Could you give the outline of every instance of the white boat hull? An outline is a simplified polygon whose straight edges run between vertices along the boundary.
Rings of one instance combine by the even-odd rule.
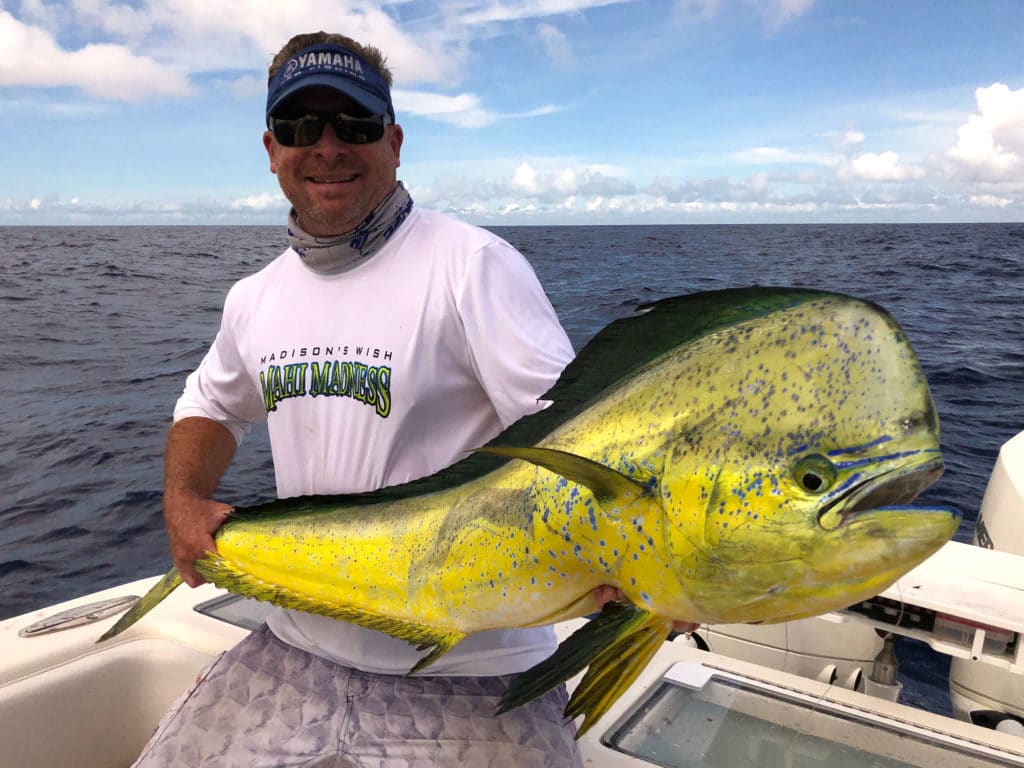
[[[136,626],[101,646],[94,641],[113,619],[28,638],[17,636],[29,623],[87,602],[131,593],[142,595],[155,581],[153,577],[1,623],[0,632],[0,765],[21,768],[117,768],[131,764],[170,705],[192,684],[197,674],[222,652],[244,637],[247,630],[195,612],[195,606],[223,594],[212,586],[176,591]],[[751,733],[718,733],[717,726],[701,733],[709,756],[746,737],[751,767],[777,764],[763,761],[783,750],[790,764],[825,748],[875,750],[889,738],[897,752],[880,753],[878,766],[893,760],[923,768],[940,768],[928,745],[938,743],[956,758],[948,767],[1024,766],[1024,739],[908,707],[846,688],[699,650],[682,637],[665,645],[628,693],[615,703],[606,718],[579,742],[588,767],[652,767],[650,760],[621,752],[638,739],[663,743],[662,724],[639,723],[619,747],[610,746],[602,740],[623,730],[650,692],[665,684],[663,676],[693,675],[695,667],[739,676],[748,685],[774,692],[771,699],[761,699],[760,711],[745,712],[743,718],[760,717]],[[906,753],[907,738],[920,738],[919,753]],[[580,623],[571,621],[557,628],[563,637]],[[851,735],[850,717],[861,719],[856,736]],[[897,723],[912,730],[905,733],[891,731]]]
[[[34,621],[85,603],[126,594],[142,595],[156,581],[154,577],[0,623],[0,746],[0,766],[24,768],[127,766],[132,763],[171,704],[218,654],[244,637],[247,630],[193,613],[193,603],[221,594],[213,586],[172,595],[148,626],[99,646],[94,642],[109,621],[30,638],[18,638],[18,632]]]

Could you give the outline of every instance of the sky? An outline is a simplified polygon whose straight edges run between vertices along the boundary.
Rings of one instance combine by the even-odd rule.
[[[270,170],[262,140],[267,66],[274,53],[295,33],[325,29],[381,47],[394,74],[393,102],[405,135],[399,174],[418,205],[451,212],[481,225],[1024,221],[1024,0],[662,0],[465,0],[370,2],[322,0],[0,0],[0,225],[283,224],[289,207]]]

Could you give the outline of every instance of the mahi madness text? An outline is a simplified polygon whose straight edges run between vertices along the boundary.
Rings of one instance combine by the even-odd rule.
[[[265,410],[268,414],[276,410],[279,402],[289,398],[309,396],[314,397],[321,396],[350,397],[367,405],[374,406],[378,415],[386,419],[391,409],[391,366],[371,366],[358,361],[330,361],[268,366],[266,370],[259,372]]]

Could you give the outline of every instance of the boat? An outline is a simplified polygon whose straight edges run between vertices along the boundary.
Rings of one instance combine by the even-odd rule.
[[[972,543],[952,541],[876,598],[821,617],[774,626],[712,626],[668,640],[625,695],[579,741],[585,764],[592,767],[786,768],[827,763],[834,768],[968,768],[1024,766],[1024,435],[1023,431],[1002,446],[986,490]],[[23,768],[130,766],[168,707],[212,660],[262,623],[267,606],[206,585],[194,590],[176,590],[143,620],[106,644],[94,642],[113,620],[159,579],[154,576],[2,621],[0,631],[0,766]],[[904,704],[893,644],[897,636],[916,638],[952,658],[949,683],[953,717]],[[557,625],[561,638],[580,626],[583,619]]]

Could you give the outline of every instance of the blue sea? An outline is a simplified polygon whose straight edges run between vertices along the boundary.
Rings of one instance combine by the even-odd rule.
[[[234,281],[266,264],[285,247],[283,227],[0,227],[0,370],[4,411],[0,431],[0,619],[166,569],[169,565],[160,510],[161,454],[172,408],[187,375],[199,362],[217,330],[224,293]],[[529,258],[577,348],[603,325],[641,303],[674,294],[755,284],[825,288],[873,299],[890,310],[907,331],[927,373],[940,414],[946,473],[925,498],[961,509],[965,520],[956,538],[969,542],[987,479],[1001,444],[1024,428],[1024,224],[946,225],[789,225],[520,227],[495,229]],[[273,497],[274,484],[265,434],[258,432],[245,441],[218,494],[225,501],[244,504]],[[943,660],[904,645],[925,685],[924,704],[943,710],[942,694],[927,691],[928,680],[944,675]]]

